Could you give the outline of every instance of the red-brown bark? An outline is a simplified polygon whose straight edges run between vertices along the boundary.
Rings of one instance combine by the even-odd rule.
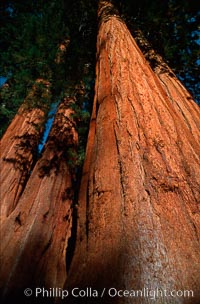
[[[34,86],[27,98],[10,124],[1,141],[1,158],[0,162],[1,174],[1,194],[0,207],[1,221],[3,221],[15,208],[23,191],[28,179],[29,178],[37,151],[37,147],[43,130],[44,115],[45,115],[44,111],[40,108],[32,108],[27,100],[33,98],[35,90]],[[36,83],[50,84],[41,79],[37,79]]]
[[[78,205],[77,232],[76,246],[68,278],[66,270],[66,249],[72,231],[72,208],[73,194],[71,173],[67,161],[76,149],[78,139],[68,99],[60,107],[42,157],[37,163],[25,187],[18,196],[15,186],[19,186],[18,176],[10,174],[4,184],[13,183],[14,193],[8,193],[11,209],[4,208],[4,220],[1,227],[2,240],[1,249],[1,288],[5,302],[10,303],[19,296],[23,302],[23,289],[30,287],[60,288],[66,282],[66,288],[79,287],[91,287],[98,290],[99,297],[67,298],[65,303],[135,303],[144,304],[153,302],[147,297],[109,297],[107,293],[110,286],[122,290],[136,290],[145,288],[154,291],[158,288],[162,290],[193,290],[194,298],[169,297],[154,299],[155,304],[184,303],[198,304],[200,300],[200,246],[199,242],[200,228],[199,206],[200,198],[200,112],[189,94],[169,69],[164,70],[158,66],[153,72],[111,3],[107,1],[100,1],[99,12],[100,25],[97,43],[97,59],[95,97]],[[9,132],[4,138],[5,157],[13,158],[15,154],[14,146],[6,144],[11,136]],[[5,167],[4,176],[8,175],[9,167]],[[105,294],[101,299],[100,294],[105,286]],[[20,122],[15,119],[12,128]],[[17,203],[12,198],[17,197]],[[27,299],[30,304],[32,299]]]
[[[141,31],[138,30],[135,34],[136,36],[136,40],[142,48],[144,54],[149,63],[153,62],[153,69],[156,75],[159,79],[161,83],[163,88],[167,94],[169,99],[178,112],[179,112],[184,119],[188,128],[195,138],[196,138],[197,142],[200,142],[199,134],[198,130],[200,129],[199,114],[199,107],[196,103],[192,101],[192,97],[175,75],[168,65],[164,62],[163,58],[152,49],[148,41],[146,40]],[[187,117],[191,118],[188,124]]]
[[[185,122],[185,124],[194,137],[199,144],[200,141],[200,134],[198,131],[200,130],[199,107],[193,100],[189,93],[182,84],[176,77],[175,75],[169,67],[162,69],[162,65],[156,66],[155,72],[161,82],[163,88],[167,94],[168,98],[172,103],[176,110]]]
[[[1,291],[6,304],[19,297],[21,302],[26,301],[22,291],[27,287],[46,287],[44,288],[62,287],[66,278],[66,249],[68,240],[71,234],[73,193],[72,184],[71,172],[68,165],[68,149],[76,150],[78,138],[73,119],[70,115],[74,112],[70,109],[70,103],[75,101],[67,99],[60,105],[47,143],[41,159],[37,162],[35,167],[23,193],[15,209],[12,213],[2,224],[1,229],[1,234],[5,236],[1,241],[1,257],[2,261],[0,278],[1,284]]]
[[[86,157],[79,199],[77,240],[75,253],[66,285],[68,287],[83,287],[90,286],[101,291],[103,287],[115,287],[123,290],[140,289],[147,287],[151,290],[158,288],[162,290],[193,290],[194,298],[159,298],[153,303],[200,303],[200,245],[199,241],[200,231],[199,203],[200,199],[200,148],[199,139],[200,111],[193,101],[188,99],[189,94],[173,76],[161,74],[159,78],[151,69],[125,25],[112,9],[112,5],[106,1],[100,1],[100,25],[97,43],[97,58],[95,100],[88,141]],[[126,297],[111,298],[105,297],[102,299],[86,298],[72,298],[70,303],[91,302],[108,303],[133,303],[133,299]],[[134,303],[150,303],[150,298],[134,298]]]

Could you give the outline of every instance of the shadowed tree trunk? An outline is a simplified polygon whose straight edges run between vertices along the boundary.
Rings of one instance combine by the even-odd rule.
[[[5,133],[1,141],[1,158],[0,162],[1,172],[1,198],[0,202],[1,216],[1,222],[14,210],[25,187],[36,158],[38,144],[43,131],[44,121],[44,116],[45,114],[41,107],[39,108],[33,108],[28,100],[32,100],[35,96],[35,85],[25,101],[21,107]],[[49,83],[41,79],[38,79],[35,84],[46,85],[46,94],[49,95],[48,90]]]
[[[73,112],[70,108],[70,104],[74,103],[74,99],[67,98],[59,107],[55,120],[42,156],[38,161],[35,167],[23,193],[15,209],[12,213],[2,224],[1,229],[1,235],[5,235],[1,242],[1,258],[3,262],[1,265],[1,293],[2,297],[7,304],[19,298],[21,303],[27,302],[23,293],[26,287],[35,287],[58,288],[62,287],[66,278],[66,260],[65,256],[67,243],[71,233],[73,192],[72,185],[72,173],[67,163],[72,152],[76,150],[78,139],[77,133],[75,129],[75,124],[71,116]],[[44,299],[40,299],[41,303]]]
[[[76,249],[66,284],[67,288],[77,287],[81,288],[92,287],[100,292],[106,287],[104,298],[70,298],[71,303],[133,303],[152,303],[149,297],[119,297],[111,298],[108,294],[108,288],[113,287],[123,290],[134,290],[146,288],[150,290],[167,290],[168,295],[171,290],[192,290],[195,297],[185,297],[159,296],[153,303],[200,303],[200,245],[199,241],[200,229],[199,205],[200,199],[200,150],[199,139],[200,111],[175,76],[153,72],[111,3],[107,1],[99,1],[99,32],[97,42],[97,59],[95,99],[88,140],[86,156],[79,199]]]

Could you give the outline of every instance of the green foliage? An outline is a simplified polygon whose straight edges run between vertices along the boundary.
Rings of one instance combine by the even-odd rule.
[[[80,83],[71,85],[71,89],[69,86],[66,95],[67,98],[71,94],[74,98],[75,102],[71,103],[69,107],[73,110],[73,114],[71,116],[75,124],[76,130],[78,134],[78,146],[75,150],[74,147],[69,147],[67,151],[67,162],[72,170],[82,167],[84,161],[85,155],[85,151],[87,140],[88,128],[89,130],[90,115],[93,97],[92,90],[93,86],[93,82],[87,74],[87,77],[83,77],[84,81],[80,81]]]
[[[2,118],[0,128],[3,132],[17,110],[38,78],[45,79],[52,83],[52,90],[59,95],[58,85],[57,83],[58,75],[62,75],[62,84],[59,82],[59,89],[65,82],[64,72],[65,67],[60,65],[55,62],[56,54],[60,43],[69,36],[69,30],[64,21],[64,1],[56,1],[51,0],[47,1],[30,1],[26,2],[22,1],[6,1],[2,3],[0,7],[2,16],[2,22],[0,30],[0,45],[1,49],[0,58],[0,75],[7,77],[9,85],[9,97],[1,93],[1,102],[7,111],[1,111]],[[39,103],[47,102],[44,95]],[[35,99],[31,105],[39,106]]]
[[[26,102],[24,105],[24,107],[29,109],[34,108],[40,108],[46,113],[50,108],[51,100],[51,96],[50,83],[48,82],[42,81],[38,82],[40,81],[36,82],[35,83],[26,98]]]
[[[0,127],[1,125],[0,132],[0,137],[1,137],[6,129],[8,124],[12,119],[18,109],[19,104],[18,101],[18,92],[17,90],[13,91],[11,90],[9,85],[7,84],[0,89]],[[16,101],[15,104],[12,103],[13,99],[17,100]]]
[[[21,0],[16,1],[12,0],[6,0],[0,3],[0,8],[2,17],[0,31],[0,45],[1,49],[0,58],[0,75],[7,77],[9,85],[9,98],[1,93],[1,102],[5,110],[1,110],[1,119],[0,128],[3,132],[13,117],[22,102],[25,98],[30,101],[27,105],[32,107],[56,101],[62,98],[62,94],[72,81],[77,82],[82,78],[86,63],[94,67],[95,62],[96,24],[96,6],[93,1],[77,1],[52,0],[42,1],[43,0],[25,2]],[[40,101],[36,96],[27,96],[38,78],[48,80],[51,84],[51,101],[42,97]],[[67,47],[64,52],[60,50],[60,45]],[[91,70],[89,74],[94,74]]]

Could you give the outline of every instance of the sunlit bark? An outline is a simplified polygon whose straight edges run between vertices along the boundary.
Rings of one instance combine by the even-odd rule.
[[[200,246],[199,242],[200,226],[199,208],[200,196],[200,153],[199,136],[200,112],[185,89],[178,90],[181,85],[174,76],[169,78],[163,74],[158,77],[151,69],[125,25],[117,15],[116,11],[108,1],[100,1],[99,15],[100,25],[97,43],[97,59],[95,100],[88,141],[86,157],[79,200],[76,249],[66,287],[82,287],[91,286],[100,291],[104,288],[114,287],[125,290],[148,288],[150,291],[159,288],[163,290],[193,290],[194,298],[168,297],[156,299],[153,303],[199,303],[200,269]],[[105,295],[104,299],[95,299],[99,303],[133,303],[133,299],[126,297],[111,298]],[[72,298],[70,303],[93,303],[94,299],[80,299]],[[150,303],[150,298],[134,298],[134,303]]]

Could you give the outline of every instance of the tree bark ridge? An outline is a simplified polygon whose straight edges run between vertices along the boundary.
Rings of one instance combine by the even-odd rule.
[[[25,300],[23,297],[23,291],[27,286],[34,289],[35,287],[56,288],[62,288],[66,278],[66,250],[69,239],[71,235],[73,191],[72,186],[72,173],[68,165],[67,160],[68,156],[67,149],[76,149],[78,141],[78,137],[72,116],[73,112],[68,105],[75,100],[68,100],[60,105],[51,131],[42,156],[36,165],[15,210],[10,215],[1,225],[1,232],[4,236],[1,245],[1,257],[3,262],[1,272],[1,292],[4,297],[5,303],[10,303],[11,300],[19,298],[22,304]]]
[[[1,158],[0,162],[1,172],[1,199],[0,203],[1,217],[1,222],[9,216],[15,208],[23,192],[32,170],[35,164],[37,156],[37,147],[44,128],[45,110],[43,105],[33,108],[28,100],[34,98],[35,92],[35,86],[33,86],[27,97],[5,133],[1,141]],[[47,87],[45,89],[47,95],[49,95],[49,82],[42,79],[36,79],[36,85],[41,84]]]
[[[199,220],[200,148],[198,140],[200,131],[196,126],[200,125],[199,112],[193,101],[186,100],[190,93],[185,91],[184,101],[179,100],[179,108],[172,102],[158,77],[152,71],[123,22],[117,17],[112,15],[104,19],[100,25],[97,43],[97,61],[96,98],[98,106],[94,136],[88,140],[88,147],[92,152],[86,155],[86,163],[90,165],[83,180],[82,189],[79,198],[77,246],[66,286],[92,286],[100,289],[104,287],[115,287],[127,289],[140,289],[147,285],[149,289],[161,288],[169,290],[192,289],[195,295],[195,299],[185,299],[173,298],[174,303],[198,303],[199,299],[200,274],[199,245]],[[126,298],[117,298],[115,303],[131,303],[132,299]],[[149,299],[137,298],[134,303],[149,303]],[[186,114],[190,108],[195,114],[195,125],[191,115]],[[172,78],[173,87],[177,87],[177,80]],[[112,303],[113,299],[107,298],[104,303]],[[165,298],[165,303],[171,303],[172,299]],[[161,303],[161,299],[157,299],[156,303]],[[76,303],[76,299],[72,299],[72,303]],[[175,99],[175,92],[171,91]]]

